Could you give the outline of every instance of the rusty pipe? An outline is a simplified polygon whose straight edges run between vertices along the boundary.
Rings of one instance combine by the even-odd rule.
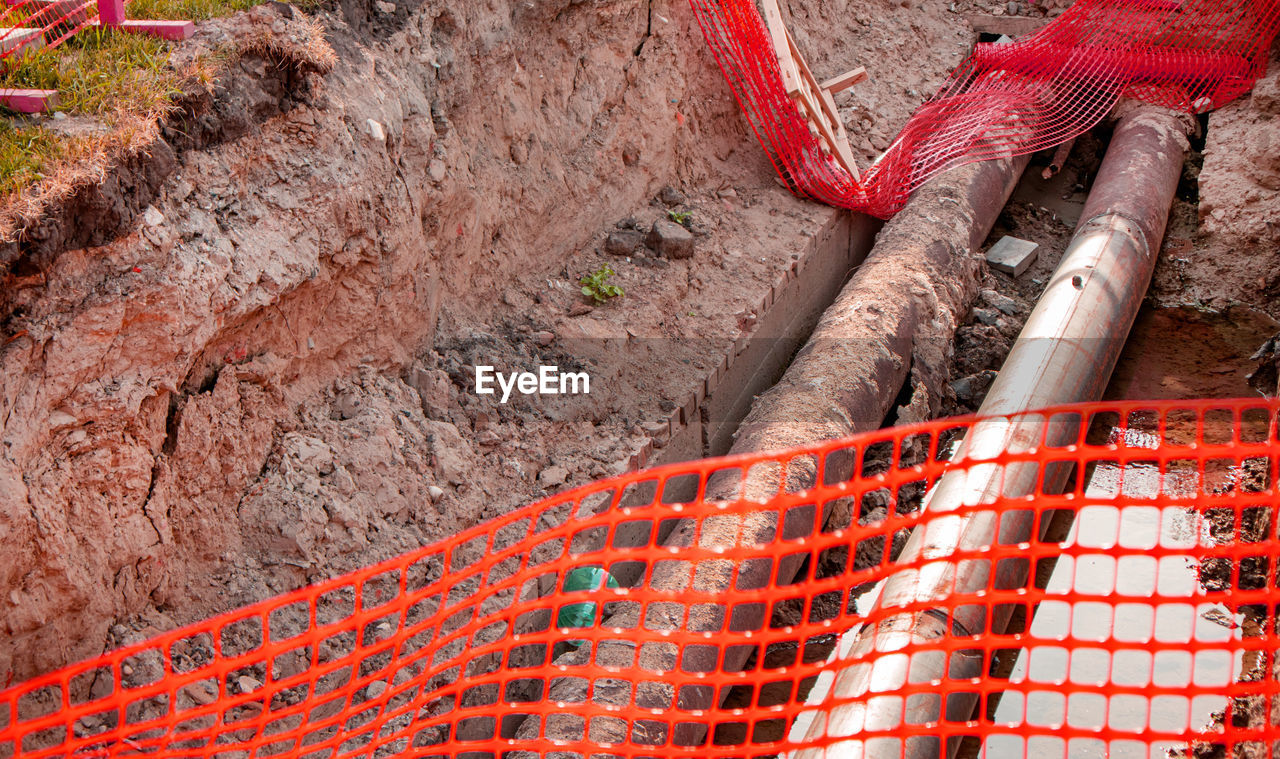
[[[1026,167],[1029,156],[1007,157],[966,165],[929,180],[882,230],[871,253],[840,292],[778,384],[760,396],[738,430],[731,454],[772,450],[838,438],[880,427],[908,375],[917,345],[940,339],[949,314],[957,312],[977,288],[979,272],[971,254],[988,234]],[[762,499],[782,489],[775,472],[753,467],[745,482],[714,479],[708,483],[706,499]],[[749,656],[744,647],[731,647],[720,665],[715,656],[694,650],[681,665],[688,671],[741,670]],[[772,528],[769,520],[748,518],[740,530],[713,537],[723,544],[767,542]],[[690,710],[715,708],[715,689],[680,689],[678,708]],[[658,565],[644,581],[656,589],[682,586],[677,567]],[[570,701],[580,698],[581,681],[566,677],[550,685],[549,699]],[[765,587],[772,581],[770,571],[753,563],[738,578],[738,588]],[[672,745],[702,745],[706,729],[690,722],[671,734]],[[638,609],[628,604],[600,624],[630,629],[639,626]],[[702,624],[694,611],[687,623],[678,613],[661,620],[662,609],[653,609],[646,624],[663,624],[673,629]],[[788,489],[802,489],[814,484],[815,471],[788,466]],[[789,582],[802,567],[799,559],[787,556],[776,569],[779,582]],[[678,545],[690,538],[694,522],[679,521],[663,544]],[[527,719],[513,730],[516,741],[538,737],[541,727],[538,719]],[[581,663],[590,651],[574,650],[557,657],[556,663]],[[763,623],[762,617],[736,616],[737,629],[751,629]],[[626,736],[601,727],[600,739],[624,741]],[[582,737],[568,729],[546,735],[560,740]],[[853,461],[827,464],[851,475]],[[506,759],[530,759],[532,752],[512,751]],[[611,649],[600,654],[600,663],[610,664]],[[902,297],[884,298],[885,292],[902,293]],[[621,652],[619,661],[626,661],[631,652]]]
[[[989,461],[1016,441],[1023,446],[1065,444],[1080,432],[1073,423],[1032,418],[1009,419],[999,417],[1045,406],[1097,399],[1104,390],[1148,286],[1188,144],[1184,124],[1167,110],[1141,107],[1124,116],[1119,123],[1069,248],[1009,355],[978,414],[996,417],[974,424],[957,454],[957,461]],[[969,604],[945,614],[906,612],[846,634],[833,657],[852,663],[816,686],[809,703],[819,704],[833,692],[842,698],[861,698],[833,708],[824,721],[811,711],[793,725],[793,741],[836,736],[850,739],[839,745],[842,759],[934,759],[945,754],[937,736],[905,737],[900,748],[894,741],[859,741],[860,729],[889,730],[909,724],[969,720],[976,704],[975,694],[929,695],[905,700],[888,697],[900,682],[982,676],[984,658],[926,650],[892,655],[948,635],[943,619],[966,631],[1003,630],[1008,617],[988,619],[985,607]],[[1026,584],[1026,563],[956,562],[946,561],[954,552],[1028,541],[1036,520],[1032,511],[989,511],[933,520],[914,530],[898,561],[930,563],[892,575],[872,592],[871,603],[880,610],[933,602],[946,611],[947,595]],[[930,514],[945,514],[961,508],[1035,493],[1039,474],[1035,464],[978,465],[945,474],[926,498],[923,509]],[[818,759],[821,748],[792,753],[792,759]],[[959,741],[945,748],[952,755]]]
[[[1069,140],[1058,145],[1053,154],[1047,167],[1043,169],[1041,174],[1042,178],[1047,180],[1059,173],[1069,158],[1074,146],[1076,139],[1074,137]]]

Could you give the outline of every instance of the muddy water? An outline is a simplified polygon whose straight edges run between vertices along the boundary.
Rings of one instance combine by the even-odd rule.
[[[1138,734],[1148,727],[1160,730],[1202,729],[1212,723],[1212,713],[1225,707],[1227,698],[1197,697],[1156,705],[1141,697],[1105,697],[1096,687],[1107,682],[1141,687],[1149,685],[1214,687],[1229,684],[1242,665],[1239,653],[1230,651],[1230,642],[1239,639],[1242,619],[1220,604],[1207,603],[1193,559],[1178,557],[1127,556],[1119,560],[1101,553],[1060,558],[1045,587],[1048,594],[1065,596],[1063,600],[1041,603],[1027,633],[1038,643],[1021,651],[1009,679],[1019,687],[1004,694],[995,712],[996,723],[1110,729]],[[1238,306],[1222,314],[1188,308],[1144,309],[1136,321],[1105,396],[1108,400],[1221,398],[1257,395],[1244,378],[1253,367],[1248,358],[1280,325],[1264,315]],[[1197,517],[1180,508],[1088,506],[1079,511],[1063,543],[1087,548],[1167,546],[1189,548],[1208,539]],[[1108,756],[1117,759],[1154,759],[1179,746],[1126,741],[1030,739],[1025,746],[1019,737],[989,737],[981,753],[988,757],[1047,754],[1083,759]],[[1089,498],[1105,501],[1118,495],[1153,496],[1162,492],[1188,494],[1211,484],[1144,465],[1097,466],[1086,489]],[[1223,652],[1184,653],[1165,650],[1153,656],[1144,645],[1156,640],[1166,643],[1200,641],[1224,643]],[[1052,642],[1064,639],[1126,641],[1122,649],[1082,648],[1070,653]],[[1117,604],[1069,603],[1065,597],[1073,590],[1123,596]],[[1179,602],[1152,603],[1150,596],[1155,591],[1179,597]],[[1066,694],[1060,683],[1070,683],[1081,692]],[[1101,430],[1102,435],[1123,433]]]
[[[1164,731],[1198,730],[1210,724],[1213,712],[1225,707],[1225,697],[1165,698],[1155,704],[1135,696],[1105,696],[1099,687],[1107,682],[1125,686],[1216,687],[1226,686],[1240,666],[1240,654],[1229,650],[1193,654],[1176,651],[1177,644],[1198,641],[1226,644],[1238,638],[1241,618],[1222,605],[1208,602],[1200,585],[1194,561],[1186,557],[1130,555],[1117,559],[1102,551],[1114,545],[1140,549],[1158,546],[1188,550],[1204,540],[1198,519],[1179,507],[1114,507],[1099,505],[1080,509],[1063,544],[1100,551],[1060,558],[1047,584],[1046,593],[1064,598],[1040,603],[1028,633],[1035,643],[1020,654],[1009,680],[1020,689],[1003,694],[994,718],[998,724],[1065,725],[1084,729],[1107,728],[1136,735],[1148,727]],[[1086,492],[1091,501],[1108,501],[1121,493],[1132,498],[1195,490],[1197,484],[1146,465],[1097,467]],[[1147,745],[1136,740],[1072,740],[1043,737],[1030,739],[1025,756],[1047,754],[1082,759],[1108,756],[1117,759],[1154,759],[1179,746],[1175,742]],[[1020,756],[1021,740],[1013,737],[992,737],[986,741],[986,757]],[[1117,603],[1068,602],[1071,592],[1121,596]],[[1088,647],[1088,641],[1121,641],[1117,650]],[[1055,643],[1069,638],[1081,645],[1070,653]],[[1154,602],[1149,598],[1156,592],[1179,599]],[[1147,648],[1157,640],[1163,649],[1154,655]],[[1059,683],[1070,683],[1074,692],[1068,694]]]

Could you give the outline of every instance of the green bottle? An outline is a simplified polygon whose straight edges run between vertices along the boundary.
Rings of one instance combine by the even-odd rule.
[[[618,582],[606,571],[599,567],[580,567],[567,572],[561,592],[568,593],[576,591],[593,591],[602,587],[619,588]],[[558,628],[585,628],[594,626],[596,622],[597,605],[594,601],[564,605],[557,615],[556,624]]]

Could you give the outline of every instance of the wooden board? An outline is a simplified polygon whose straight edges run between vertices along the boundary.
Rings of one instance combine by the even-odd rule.
[[[0,53],[5,53],[14,56],[20,56],[26,49],[37,49],[44,45],[43,33],[41,29],[22,27],[0,27]]]
[[[46,112],[57,106],[59,96],[57,90],[21,89],[0,89],[0,104],[13,110],[24,113],[35,113]]]
[[[800,110],[802,117],[809,122],[811,131],[822,144],[824,152],[834,158],[857,180],[859,175],[849,141],[830,90],[820,84],[809,68],[784,23],[778,0],[760,0],[767,26],[779,61],[784,88]],[[859,68],[830,81],[845,80],[840,89],[848,88],[865,77],[865,71]]]

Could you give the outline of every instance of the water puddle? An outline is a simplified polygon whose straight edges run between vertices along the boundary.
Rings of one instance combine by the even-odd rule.
[[[1064,598],[1040,603],[1028,633],[1036,644],[1020,653],[1009,679],[1024,690],[1004,692],[995,713],[995,723],[1007,725],[1061,726],[1134,733],[1134,740],[1064,739],[1046,736],[1021,739],[1010,735],[987,738],[985,757],[1047,754],[1082,759],[1162,759],[1184,745],[1175,742],[1147,744],[1136,737],[1147,728],[1164,731],[1200,730],[1211,725],[1213,712],[1226,706],[1226,697],[1197,696],[1148,698],[1139,695],[1107,695],[1106,684],[1139,688],[1155,686],[1214,688],[1228,685],[1241,667],[1241,651],[1230,651],[1230,642],[1239,639],[1242,619],[1225,606],[1207,600],[1194,560],[1184,556],[1108,555],[1103,551],[1117,545],[1139,551],[1160,547],[1185,550],[1209,542],[1202,519],[1183,508],[1091,505],[1079,510],[1063,545],[1100,551],[1059,558],[1046,586],[1047,594]],[[1198,483],[1177,473],[1162,475],[1155,466],[1097,466],[1085,494],[1103,502],[1121,494],[1132,497],[1194,492]],[[1180,652],[1177,645],[1194,641],[1224,644],[1222,651]],[[1070,600],[1073,593],[1113,596],[1113,603]],[[1052,644],[1066,638],[1076,642],[1072,651]],[[1065,693],[1061,683],[1071,683],[1073,692]],[[1146,649],[1158,641],[1155,653]]]
[[[1003,693],[993,717],[998,725],[1068,726],[1133,733],[1135,740],[1066,739],[1054,737],[991,736],[980,754],[989,757],[1052,755],[1083,759],[1162,759],[1186,744],[1147,744],[1136,737],[1147,728],[1164,731],[1201,730],[1213,724],[1213,713],[1226,707],[1226,696],[1149,697],[1106,694],[1105,683],[1141,688],[1154,686],[1211,688],[1229,685],[1241,671],[1243,655],[1230,644],[1243,638],[1242,616],[1207,599],[1195,560],[1184,556],[1126,555],[1118,559],[1100,552],[1060,557],[1047,582],[1046,592],[1064,599],[1041,602],[1027,633],[1037,644],[1020,652],[1009,677],[1022,690]],[[1220,398],[1257,396],[1246,380],[1252,353],[1280,327],[1270,317],[1240,306],[1218,314],[1187,308],[1144,309],[1137,318],[1104,398],[1111,400]],[[1103,550],[1117,545],[1132,549],[1185,548],[1212,543],[1202,518],[1182,507],[1116,507],[1097,505],[1079,509],[1063,544]],[[1153,497],[1159,494],[1192,495],[1203,488],[1221,487],[1233,472],[1163,472],[1153,464],[1095,465],[1085,492],[1090,500],[1106,501],[1116,496]],[[1223,644],[1221,651],[1179,651],[1176,646],[1193,640]],[[1125,440],[1130,445],[1155,445],[1156,437],[1133,429],[1109,432],[1148,440]],[[1186,430],[1170,418],[1166,437],[1196,436],[1194,419]],[[1115,603],[1072,601],[1072,592],[1112,596]],[[1071,650],[1052,643],[1068,639],[1100,643]],[[1065,693],[1062,683],[1071,683],[1078,692]],[[1155,653],[1145,648],[1158,641]]]

